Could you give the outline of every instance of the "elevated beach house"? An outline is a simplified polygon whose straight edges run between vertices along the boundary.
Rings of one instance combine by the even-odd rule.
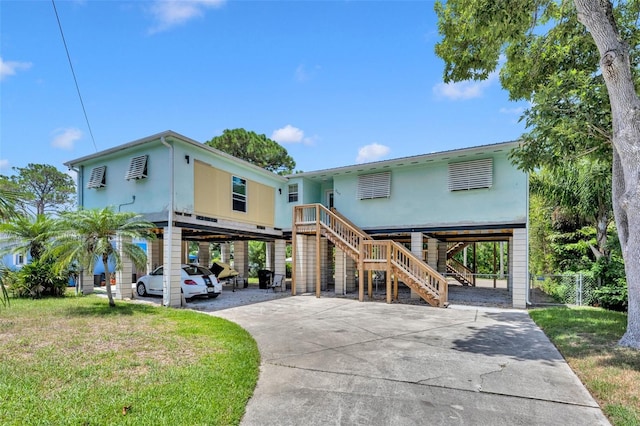
[[[187,242],[198,242],[200,262],[208,267],[211,243],[221,243],[223,262],[232,248],[234,268],[244,275],[248,274],[248,240],[267,242],[267,268],[279,275],[285,275],[287,245],[291,245],[292,274],[290,287],[292,294],[327,291],[343,294],[356,291],[362,301],[374,282],[385,287],[387,302],[397,296],[399,286],[435,306],[446,306],[449,282],[472,287],[475,283],[474,269],[455,259],[455,254],[471,244],[482,242],[501,242],[507,249],[506,287],[513,307],[526,307],[528,278],[527,225],[528,221],[528,176],[514,167],[507,157],[517,142],[501,143],[282,176],[277,175],[171,131],[170,130],[64,163],[77,172],[79,206],[86,209],[110,206],[117,210],[140,213],[155,224],[158,239],[147,244],[148,269],[165,264],[163,303],[168,306],[180,306],[179,264],[188,262]],[[116,296],[130,298],[136,274],[129,264],[116,277]]]

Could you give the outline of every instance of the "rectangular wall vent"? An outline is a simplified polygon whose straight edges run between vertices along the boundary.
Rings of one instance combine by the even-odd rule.
[[[493,176],[492,158],[454,163],[449,163],[449,178],[448,187],[449,191],[453,191],[468,190],[484,188],[491,188],[493,181]]]
[[[357,199],[361,200],[365,199],[386,198],[390,197],[390,190],[391,172],[378,173],[358,176],[358,182]]]

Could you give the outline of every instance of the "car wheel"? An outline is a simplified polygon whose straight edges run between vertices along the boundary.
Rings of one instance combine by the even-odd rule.
[[[141,296],[147,296],[147,294],[145,286],[143,282],[139,282],[137,285],[136,290],[138,295]]]
[[[184,292],[181,288],[181,293],[182,297],[184,297],[184,302],[185,301],[187,303],[191,302],[192,298],[189,298],[185,297],[184,296]]]
[[[215,293],[217,294],[209,294],[208,297],[211,298],[217,298],[219,295],[219,293]]]

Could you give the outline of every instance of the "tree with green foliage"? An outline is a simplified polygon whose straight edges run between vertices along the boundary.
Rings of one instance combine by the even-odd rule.
[[[20,206],[20,194],[6,178],[0,176],[0,221],[6,221],[22,214]]]
[[[25,168],[15,167],[12,169],[18,173],[7,178],[21,191],[21,195],[25,204],[31,206],[34,210],[35,214],[40,215],[47,213],[55,213],[66,210],[72,206],[76,192],[74,181],[70,176],[60,171],[53,166],[45,164],[36,164],[30,163]]]
[[[267,268],[268,266],[266,262],[266,243],[262,241],[249,241],[248,246],[248,250],[250,270],[249,272],[251,277],[257,277],[258,270]]]
[[[551,274],[555,272],[553,265],[553,253],[547,236],[553,232],[552,222],[551,220],[553,208],[547,206],[543,197],[532,192],[529,197],[529,267],[531,272],[536,275],[542,275]]]
[[[28,215],[21,215],[0,224],[0,254],[19,253],[25,256],[30,255],[30,262],[19,269],[13,272],[12,282],[10,286],[13,293],[23,297],[39,297],[44,294],[59,296],[63,294],[68,282],[68,276],[67,271],[56,271],[53,267],[53,260],[45,257],[44,253],[54,237],[58,224],[56,220],[43,215],[32,216]]]
[[[20,212],[17,206],[19,202],[18,192],[4,179],[0,179],[0,223],[16,218],[20,216]],[[0,265],[0,302],[3,306],[7,306],[9,303],[9,298],[7,290],[7,283],[10,270],[4,265]]]
[[[287,150],[276,142],[268,138],[263,134],[258,134],[252,131],[248,131],[244,129],[225,129],[222,135],[213,138],[205,144],[238,158],[243,159],[257,166],[278,174],[284,175],[292,173],[295,166],[295,161],[288,154]]]
[[[115,270],[120,270],[122,266],[120,250],[131,260],[136,267],[141,268],[146,264],[146,253],[142,248],[130,241],[135,238],[154,239],[156,235],[151,231],[155,226],[138,215],[130,212],[115,212],[111,207],[101,209],[83,210],[62,213],[60,221],[61,225],[59,233],[47,253],[57,260],[58,268],[63,269],[76,265],[88,271],[93,271],[95,263],[98,259],[103,262],[105,273],[109,271],[108,263],[111,258],[115,262]],[[115,306],[107,274],[107,283],[106,288],[110,306]],[[117,239],[120,245],[119,251],[114,245]]]
[[[39,260],[56,232],[57,226],[56,220],[41,214],[34,216],[18,216],[8,222],[0,223],[0,242],[2,246],[0,254],[15,253],[29,254],[34,261]]]
[[[613,220],[613,209],[611,199],[611,163],[605,160],[591,159],[586,156],[573,161],[565,162],[562,167],[544,168],[539,172],[531,175],[531,192],[544,198],[548,204],[575,218],[578,223],[594,227],[596,231],[596,245],[591,245],[591,249],[596,259],[609,256],[609,250],[607,246],[609,227]]]
[[[496,70],[502,56],[507,60],[500,73],[501,84],[509,91],[511,99],[532,101],[526,124],[534,129],[524,140],[522,151],[533,153],[519,164],[527,171],[543,165],[555,165],[586,152],[611,156],[613,208],[623,255],[629,291],[628,327],[619,344],[640,349],[640,218],[640,98],[637,94],[640,33],[637,23],[640,6],[639,0],[615,3],[608,0],[540,0],[449,0],[444,4],[438,1],[435,6],[439,21],[439,31],[445,37],[436,45],[436,53],[445,60],[444,81],[483,80]]]

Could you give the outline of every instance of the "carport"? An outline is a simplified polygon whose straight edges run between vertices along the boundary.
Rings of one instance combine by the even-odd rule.
[[[248,241],[265,241],[267,250],[267,267],[277,273],[285,273],[285,258],[286,240],[283,239],[281,231],[263,229],[259,230],[251,230],[244,226],[236,226],[232,228],[224,228],[220,226],[210,226],[205,218],[176,213],[176,220],[170,228],[167,222],[155,222],[157,239],[147,243],[147,271],[153,270],[160,265],[165,265],[166,270],[172,271],[166,284],[168,291],[164,291],[163,300],[163,305],[175,307],[181,306],[179,264],[188,263],[188,242],[198,242],[198,260],[204,266],[209,268],[209,261],[211,257],[210,248],[211,243],[221,243],[221,262],[230,263],[232,251],[234,267],[242,276],[247,277],[249,272],[249,262]],[[120,277],[116,276],[116,298],[130,298],[132,294],[126,278],[132,276],[126,272],[132,269],[132,265],[126,257],[122,255],[123,263]]]
[[[163,305],[168,306],[181,306],[179,264],[188,262],[188,251],[185,246],[186,242],[197,242],[199,246],[199,258],[210,262],[209,244],[213,242],[223,243],[223,255],[228,254],[232,243],[235,267],[246,277],[248,270],[248,240],[266,241],[269,255],[267,263],[280,273],[285,273],[285,242],[282,229],[289,221],[286,212],[288,207],[286,198],[281,195],[289,180],[285,178],[172,131],[167,131],[64,163],[77,173],[79,208],[103,208],[111,205],[119,211],[135,212],[154,224],[158,239],[147,244],[148,271],[159,265],[164,265],[163,285]],[[131,298],[131,281],[133,266],[123,255],[123,265],[116,275],[116,298]]]

